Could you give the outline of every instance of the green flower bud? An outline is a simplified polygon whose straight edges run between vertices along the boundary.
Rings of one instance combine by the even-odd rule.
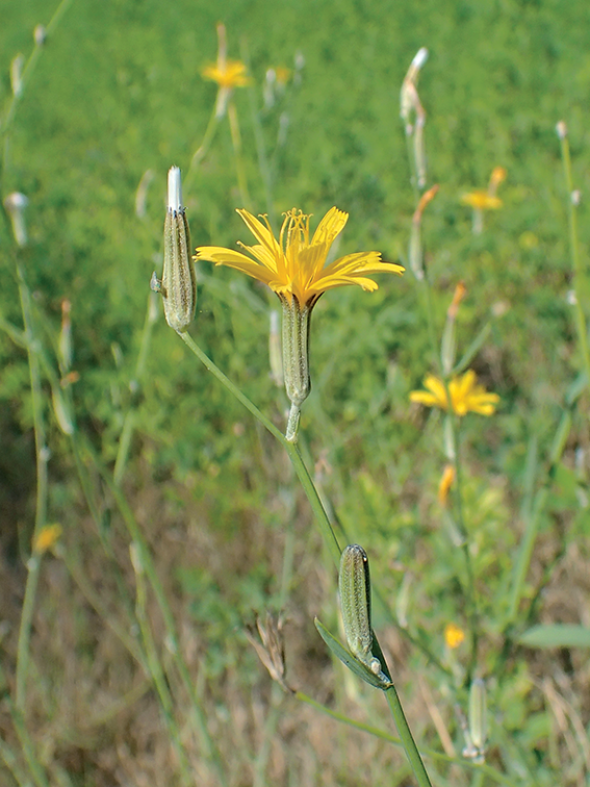
[[[353,656],[370,670],[374,674],[389,682],[388,678],[383,674],[381,661],[373,655],[374,636],[371,625],[370,592],[370,580],[368,558],[362,546],[355,544],[346,547],[343,551],[341,559],[339,575],[339,585],[340,601],[344,631],[348,645]]]
[[[286,434],[287,439],[295,442],[299,425],[301,406],[310,393],[311,387],[308,358],[309,350],[309,326],[311,314],[312,304],[300,304],[295,296],[281,296],[283,310],[282,331],[283,373],[286,392],[291,404]]]
[[[186,331],[194,316],[196,305],[196,276],[190,256],[190,237],[188,223],[182,203],[180,169],[172,166],[168,174],[168,206],[164,230],[164,260],[162,281],[160,283],[153,275],[151,285],[153,289],[162,293],[164,304],[165,317],[169,326],[178,332]]]
[[[471,682],[469,701],[469,733],[474,747],[482,754],[485,750],[487,738],[487,710],[486,689],[484,681],[480,678],[476,678]]]

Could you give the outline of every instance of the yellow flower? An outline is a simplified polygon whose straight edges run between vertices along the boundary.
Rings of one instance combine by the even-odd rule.
[[[291,77],[292,72],[289,68],[281,66],[277,66],[274,70],[276,77],[277,84],[280,86],[284,86],[287,84]]]
[[[497,394],[487,392],[483,386],[476,384],[477,378],[475,372],[469,370],[462,376],[449,381],[448,386],[453,410],[460,418],[469,412],[473,412],[488,416],[492,415],[500,398]],[[413,391],[410,395],[411,402],[417,402],[429,407],[438,407],[444,410],[448,410],[448,401],[444,383],[438,378],[429,374],[424,381],[424,386],[428,391]]]
[[[207,79],[214,81],[222,88],[229,88],[240,87],[248,85],[251,80],[246,74],[246,65],[240,61],[234,61],[230,60],[221,62],[218,60],[216,64],[209,65],[203,69],[202,76]]]
[[[443,474],[439,483],[438,496],[439,503],[444,507],[446,506],[449,492],[455,480],[455,471],[453,465],[447,464],[444,469]]]
[[[232,90],[236,87],[242,87],[250,84],[251,80],[246,74],[246,67],[244,63],[227,59],[227,43],[225,26],[219,22],[217,26],[218,44],[218,54],[216,63],[206,66],[201,72],[203,77],[216,82],[219,87],[215,110],[215,116],[218,120],[225,115]]]
[[[43,527],[37,536],[34,543],[34,551],[38,553],[43,553],[52,548],[62,534],[62,527],[58,524],[54,524]]]
[[[488,189],[488,193],[493,196],[496,192],[498,186],[505,180],[507,176],[507,172],[505,168],[501,166],[496,166],[492,171],[489,183]]]
[[[480,190],[475,190],[465,194],[461,198],[462,204],[468,205],[477,210],[483,210],[498,209],[503,206],[502,200],[495,196],[490,195],[488,191]]]
[[[456,649],[462,644],[465,639],[465,632],[457,625],[453,623],[449,623],[445,626],[444,635],[446,645],[451,649]]]
[[[236,210],[260,245],[250,247],[240,243],[241,247],[252,255],[253,259],[243,253],[220,247],[198,247],[197,258],[234,268],[266,284],[284,301],[291,302],[294,298],[299,305],[311,307],[325,291],[336,287],[357,284],[367,291],[375,291],[379,286],[368,276],[376,273],[387,272],[401,275],[405,269],[400,265],[381,261],[381,255],[375,251],[350,254],[324,265],[330,248],[348,220],[348,214],[334,207],[324,216],[310,241],[309,216],[294,208],[286,213],[277,242],[266,216],[261,216],[262,222],[245,210]]]

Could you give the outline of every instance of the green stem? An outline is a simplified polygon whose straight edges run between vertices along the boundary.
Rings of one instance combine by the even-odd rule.
[[[23,97],[27,86],[34,72],[42,51],[47,41],[53,34],[63,15],[73,0],[61,0],[45,30],[47,40],[42,44],[36,44],[28,59],[23,71],[21,79],[21,89],[17,95],[13,95],[5,118],[0,126],[0,140],[2,140],[2,154],[0,164],[0,194],[3,190],[2,181],[6,166],[8,151],[8,135],[15,118],[19,104]]]
[[[15,731],[20,743],[24,757],[36,787],[49,787],[49,782],[43,768],[39,762],[35,752],[34,746],[25,725],[21,712],[17,709],[9,705],[11,712],[11,718]]]
[[[287,452],[307,496],[333,560],[337,568],[340,561],[341,550],[327,514],[323,506],[297,445],[288,441],[281,432],[251,401],[213,362],[201,349],[186,331],[178,335],[202,363],[234,396],[281,444]]]
[[[187,332],[178,334],[190,349],[203,364],[266,429],[278,440],[287,452],[300,481],[304,489],[336,568],[340,565],[341,549],[329,517],[322,503],[317,490],[309,474],[298,444],[290,443],[279,429],[275,426],[209,358],[194,341]],[[398,627],[399,632],[426,656],[439,670],[448,675],[450,671],[445,668],[424,643],[414,637],[407,630]],[[392,622],[397,625],[383,596],[375,588],[374,595]]]
[[[560,134],[561,150],[568,197],[568,214],[571,258],[574,271],[574,280],[576,320],[577,331],[587,379],[587,384],[590,384],[590,355],[586,322],[583,307],[583,284],[584,272],[579,247],[577,225],[577,206],[574,196],[570,151],[567,134]]]
[[[475,584],[472,564],[469,550],[468,535],[463,516],[463,478],[460,449],[460,435],[459,420],[450,406],[447,415],[453,446],[452,462],[454,467],[456,480],[454,494],[455,509],[457,516],[457,524],[461,538],[461,547],[464,557],[467,580],[464,595],[470,621],[470,659],[467,677],[468,681],[475,666],[477,655],[477,647],[479,631],[479,617],[477,601],[475,593]],[[427,324],[430,341],[438,372],[445,388],[447,403],[451,402],[448,377],[445,372],[441,355],[438,351],[431,288],[428,271],[425,270],[423,279],[416,282],[423,292],[422,305]]]
[[[17,275],[27,346],[35,440],[37,483],[35,520],[32,540],[33,544],[37,536],[46,523],[48,491],[48,475],[47,471],[48,453],[43,415],[43,396],[39,361],[36,354],[31,348],[35,337],[29,290],[25,282],[21,266],[17,262]],[[40,556],[33,554],[27,564],[28,572],[20,624],[17,649],[15,704],[18,712],[24,712],[26,705],[26,688],[30,651],[30,640],[36,593],[41,562]]]
[[[469,538],[463,515],[463,478],[462,465],[460,457],[460,422],[450,407],[448,417],[450,422],[454,447],[454,465],[456,482],[454,499],[457,513],[457,522],[462,540],[462,548],[467,576],[467,586],[464,590],[470,623],[470,659],[465,681],[469,683],[476,665],[479,633],[479,616],[473,568],[469,548]],[[445,377],[444,381],[448,403],[451,402],[450,393],[447,381]]]
[[[195,151],[191,159],[187,173],[183,180],[183,187],[185,194],[188,194],[192,185],[197,172],[198,167],[207,154],[216,132],[218,126],[217,107],[217,102],[216,102],[209,120],[204,136],[200,145]]]
[[[396,689],[393,685],[384,691],[395,721],[402,744],[420,787],[432,787],[432,785],[412,735]]]
[[[250,199],[242,154],[242,150],[241,137],[237,112],[235,105],[231,97],[228,104],[228,116],[235,160],[238,185],[242,202],[242,206],[248,209],[250,208]]]

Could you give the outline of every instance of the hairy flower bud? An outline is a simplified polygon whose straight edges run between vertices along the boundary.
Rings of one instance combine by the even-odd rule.
[[[286,436],[291,442],[296,440],[299,423],[301,406],[310,393],[311,387],[308,358],[309,354],[309,326],[312,306],[305,304],[301,305],[294,296],[289,297],[283,296],[281,300],[283,308],[282,337],[283,361],[283,373],[286,392],[291,404]]]
[[[344,630],[347,642],[352,654],[374,674],[388,681],[382,670],[382,664],[373,654],[374,636],[371,625],[370,594],[370,578],[367,554],[359,544],[348,545],[343,551],[340,564],[339,579],[339,587],[341,611]]]
[[[164,260],[162,282],[158,281],[154,275],[151,283],[152,289],[161,292],[164,303],[165,318],[169,326],[178,332],[186,331],[194,316],[196,305],[196,276],[190,256],[190,237],[188,223],[182,203],[180,169],[172,166],[168,174],[168,205],[164,230]]]

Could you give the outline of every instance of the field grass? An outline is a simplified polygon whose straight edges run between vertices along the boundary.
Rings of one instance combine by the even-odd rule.
[[[4,282],[0,294],[0,784],[38,787],[417,784],[384,697],[333,659],[313,623],[317,616],[335,636],[339,630],[335,544],[361,543],[370,558],[375,630],[433,785],[587,786],[590,772],[590,557],[587,317],[589,297],[588,154],[589,7],[580,1],[520,0],[300,3],[113,0],[109,3],[0,0],[0,264]],[[402,278],[379,273],[376,293],[349,286],[325,293],[314,310],[310,338],[311,393],[303,406],[298,449],[272,434],[284,430],[289,399],[271,375],[268,326],[281,305],[272,291],[234,269],[197,261],[197,310],[189,332],[201,349],[263,415],[260,421],[194,355],[162,318],[161,297],[149,289],[153,269],[161,276],[167,171],[179,165],[193,247],[254,242],[234,209],[267,215],[275,233],[293,206],[311,214],[312,229],[334,204],[351,215],[335,249],[338,256],[374,249],[408,269]],[[470,368],[499,402],[493,415],[454,415],[409,401],[430,373],[450,381]],[[399,104],[403,77],[420,46],[430,51],[417,84],[425,114],[426,184],[418,189]],[[212,121],[219,87],[200,73],[217,58],[216,24],[226,25],[229,59],[244,61],[251,83],[233,90],[227,114]],[[484,765],[463,756],[470,691],[477,678],[485,680],[488,730]],[[273,681],[256,654],[256,620],[271,630],[281,616],[288,691]],[[463,195],[486,186],[495,167],[506,168],[499,209],[486,212],[479,234]],[[16,191],[26,195],[26,241],[15,238],[6,199]],[[408,248],[419,229],[426,277],[415,277]],[[413,222],[420,195],[437,183],[438,193]],[[447,464],[456,470],[448,497],[438,491]],[[466,292],[452,320],[447,313],[461,281]],[[45,43],[35,45],[33,29],[48,25]],[[568,125],[565,140],[555,132],[558,120]]]

